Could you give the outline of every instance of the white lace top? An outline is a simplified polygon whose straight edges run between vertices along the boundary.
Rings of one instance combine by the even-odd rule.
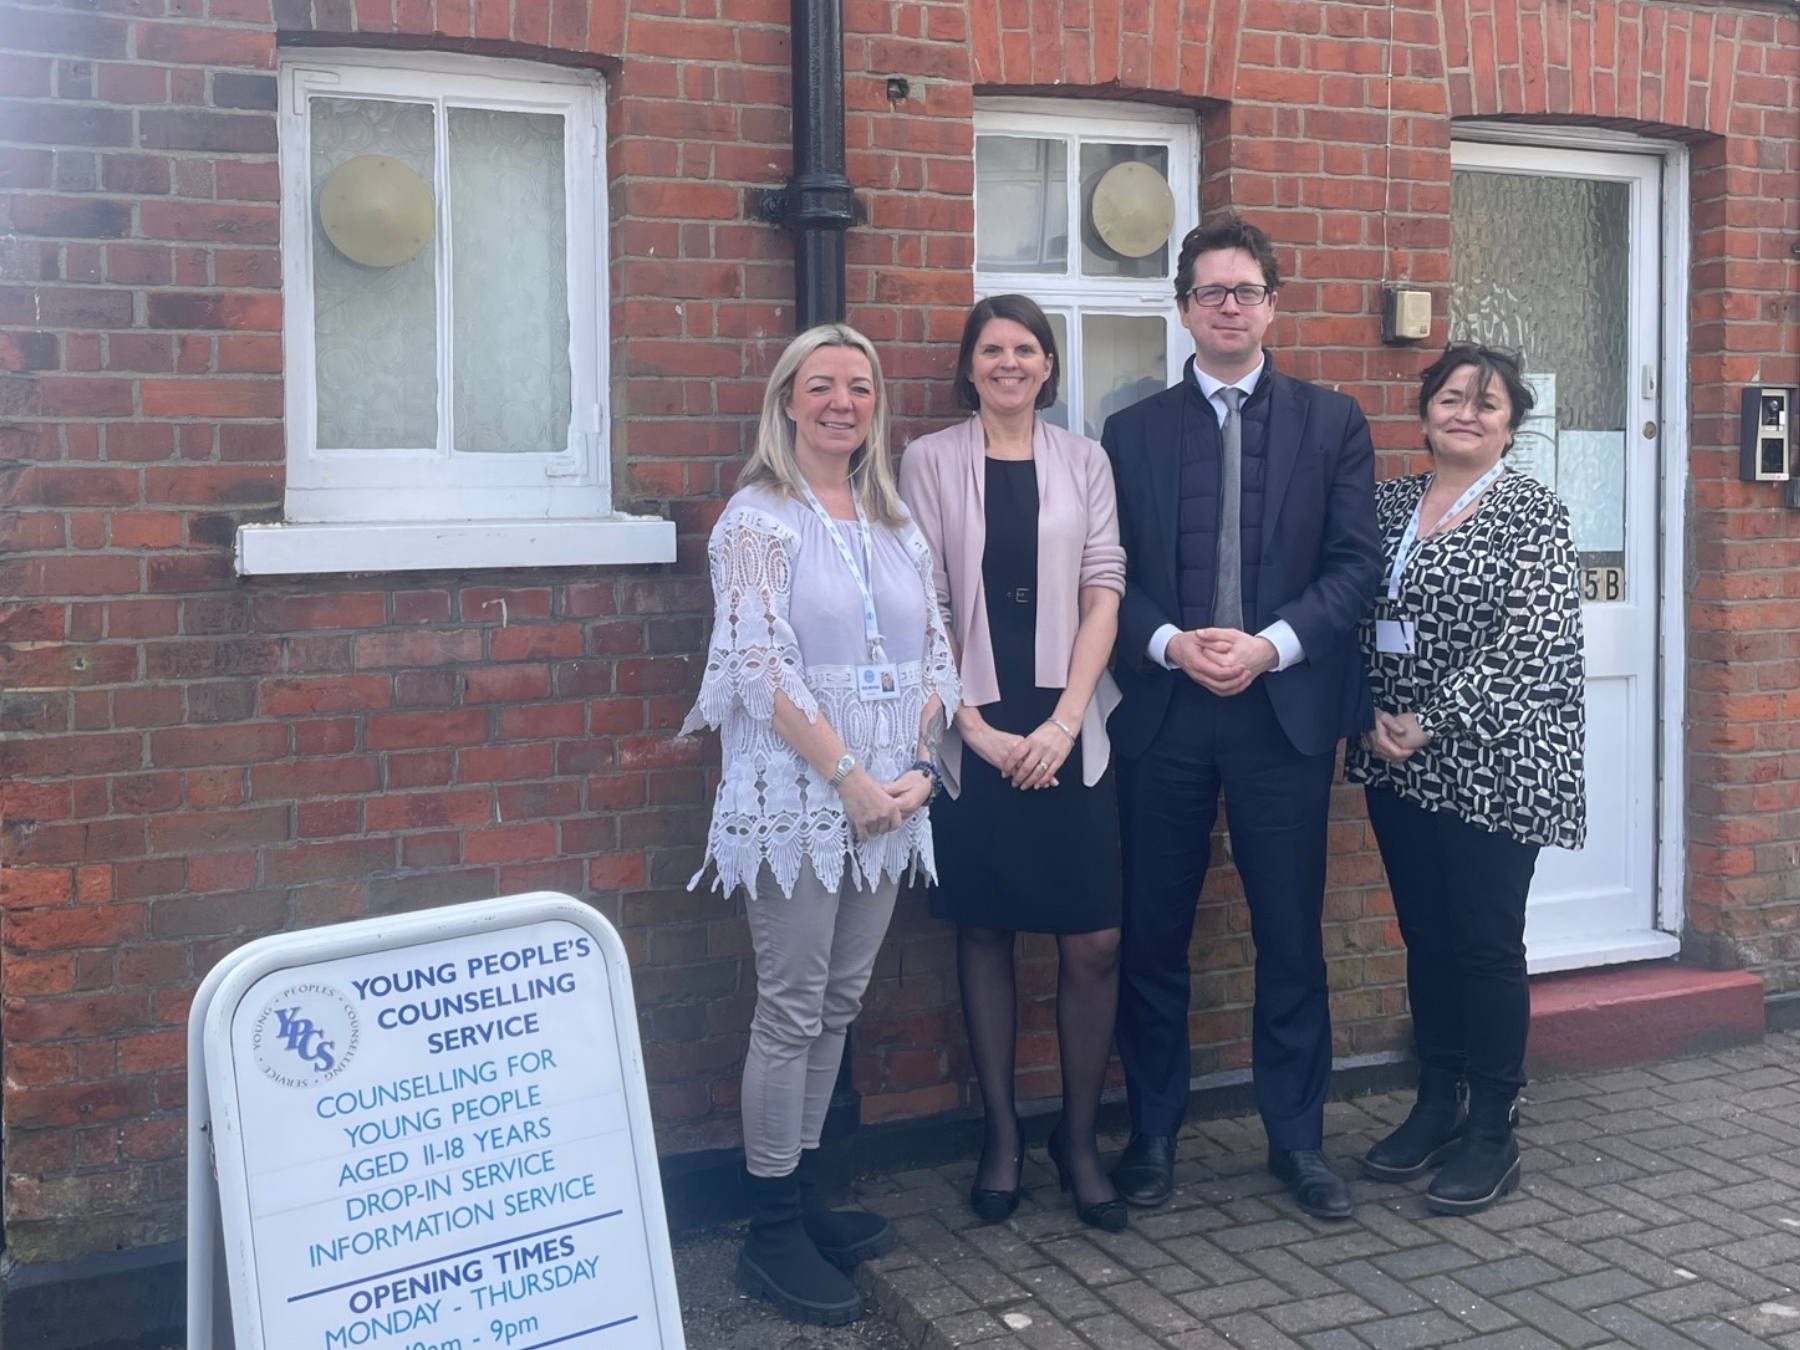
[[[712,813],[706,856],[727,894],[741,886],[752,891],[759,868],[766,863],[785,894],[790,894],[804,860],[829,888],[840,885],[847,861],[858,887],[916,870],[936,880],[927,809],[917,811],[892,833],[857,843],[837,792],[773,730],[774,695],[778,689],[813,721],[823,714],[867,771],[881,783],[897,779],[914,760],[923,707],[935,692],[951,718],[960,700],[955,664],[933,593],[931,553],[922,535],[910,521],[898,530],[874,526],[874,595],[887,656],[898,668],[899,699],[864,703],[854,691],[855,668],[868,662],[860,590],[825,528],[805,502],[752,486],[734,494],[710,536],[709,553],[716,612],[703,683],[681,732],[720,727],[724,769]]]

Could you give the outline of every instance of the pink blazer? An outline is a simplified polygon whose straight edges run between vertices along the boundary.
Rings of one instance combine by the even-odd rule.
[[[1035,669],[1039,688],[1065,688],[1079,621],[1079,590],[1098,585],[1124,593],[1126,556],[1120,543],[1111,466],[1100,444],[1039,419],[1035,423],[1033,451],[1040,504]],[[987,619],[982,572],[985,543],[985,435],[978,415],[965,422],[915,440],[905,449],[900,470],[900,491],[933,552],[937,599],[958,646],[965,704],[995,703],[1000,695]],[[1110,753],[1104,722],[1121,698],[1109,670],[1102,674],[1081,725],[1083,782],[1090,787],[1103,775]],[[960,790],[961,741],[952,726],[943,745],[945,779],[953,794]]]

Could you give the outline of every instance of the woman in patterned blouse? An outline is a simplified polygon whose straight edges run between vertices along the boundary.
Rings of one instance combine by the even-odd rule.
[[[1347,777],[1362,782],[1408,954],[1408,989],[1421,1076],[1416,1103],[1404,1124],[1369,1150],[1364,1170],[1382,1180],[1405,1180],[1442,1164],[1426,1195],[1431,1209],[1464,1215],[1484,1209],[1518,1186],[1521,1164],[1513,1130],[1530,1014],[1524,942],[1526,898],[1540,847],[1580,848],[1584,838],[1584,684],[1579,564],[1565,507],[1552,491],[1502,462],[1534,399],[1511,352],[1458,343],[1423,373],[1419,405],[1433,472],[1380,483],[1376,501],[1386,546],[1387,584],[1362,635],[1376,710],[1376,726],[1346,752]]]
[[[720,727],[724,761],[705,854],[727,893],[743,892],[755,959],[757,994],[740,1097],[752,1222],[737,1271],[739,1282],[797,1320],[836,1325],[860,1313],[859,1293],[840,1270],[893,1245],[893,1228],[879,1215],[826,1210],[814,1181],[821,1132],[850,1022],[857,1014],[905,872],[934,876],[925,805],[936,789],[935,745],[959,700],[955,663],[936,602],[930,550],[901,503],[888,449],[886,407],[878,358],[866,336],[834,323],[801,333],[780,357],[766,387],[757,445],[708,543],[716,614],[700,695],[682,730]]]

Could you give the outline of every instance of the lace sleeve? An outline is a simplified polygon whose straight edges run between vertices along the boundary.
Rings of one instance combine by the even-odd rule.
[[[960,704],[961,692],[954,651],[945,625],[943,613],[937,602],[936,567],[932,551],[923,534],[915,523],[907,523],[905,540],[919,574],[926,600],[927,626],[923,665],[928,697],[934,693],[941,699],[946,724],[953,718]]]
[[[804,681],[802,658],[789,618],[795,536],[777,522],[758,513],[740,510],[722,515],[709,541],[710,570],[715,600],[715,614],[706,667],[698,697],[682,728],[683,735],[706,726],[719,727],[734,706],[741,706],[750,718],[766,723],[772,719],[776,691],[784,693],[809,719],[816,722],[819,705]]]

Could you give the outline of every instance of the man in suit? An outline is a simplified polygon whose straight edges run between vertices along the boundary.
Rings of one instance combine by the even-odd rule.
[[[1373,448],[1366,419],[1353,398],[1280,374],[1262,346],[1276,307],[1279,274],[1271,242],[1256,226],[1230,216],[1190,232],[1182,244],[1175,280],[1177,307],[1196,349],[1180,383],[1109,418],[1102,436],[1115,470],[1121,531],[1129,562],[1114,667],[1124,699],[1108,726],[1118,756],[1126,881],[1118,1033],[1134,1136],[1112,1176],[1122,1198],[1139,1205],[1161,1204],[1173,1189],[1174,1143],[1189,1095],[1189,947],[1222,788],[1235,863],[1244,883],[1256,951],[1252,1057],[1256,1101],[1268,1135],[1270,1171],[1287,1183],[1303,1211],[1324,1217],[1348,1217],[1350,1191],[1322,1154],[1323,1113],[1332,1049],[1322,931],[1328,805],[1338,740],[1365,728],[1372,717],[1356,632],[1381,580],[1382,548],[1374,511]]]

